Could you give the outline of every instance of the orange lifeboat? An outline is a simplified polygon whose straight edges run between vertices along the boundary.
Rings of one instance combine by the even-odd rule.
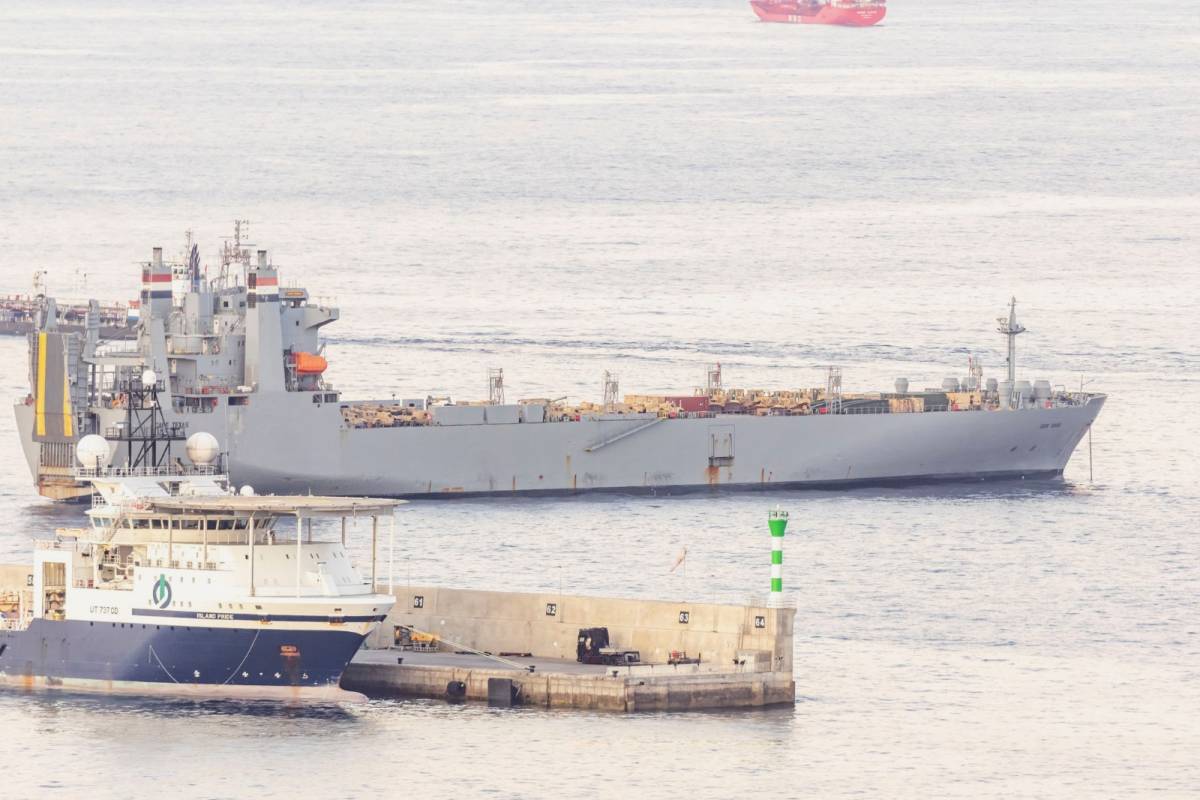
[[[293,363],[298,374],[322,374],[327,368],[327,362],[325,358],[316,354],[301,352],[293,353]]]

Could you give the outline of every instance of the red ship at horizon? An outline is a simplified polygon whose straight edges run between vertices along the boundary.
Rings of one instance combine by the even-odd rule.
[[[876,24],[886,16],[886,0],[750,0],[751,7],[761,21],[798,24],[825,24],[864,27]]]

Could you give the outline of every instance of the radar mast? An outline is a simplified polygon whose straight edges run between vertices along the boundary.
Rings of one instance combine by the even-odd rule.
[[[1014,295],[1010,303],[1010,312],[1008,318],[1001,317],[997,320],[999,324],[998,332],[1007,337],[1007,380],[1012,384],[1015,380],[1016,354],[1016,336],[1027,330],[1017,322],[1015,311],[1016,300]]]

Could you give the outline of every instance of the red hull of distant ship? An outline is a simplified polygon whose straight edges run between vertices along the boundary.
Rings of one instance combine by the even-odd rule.
[[[883,19],[886,13],[886,6],[882,4],[842,7],[825,4],[817,6],[785,0],[751,0],[750,5],[761,21],[768,22],[803,24],[826,24],[852,26],[871,26]]]

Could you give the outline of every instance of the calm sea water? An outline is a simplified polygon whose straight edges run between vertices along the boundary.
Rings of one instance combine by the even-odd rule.
[[[350,396],[485,395],[487,368],[505,366],[510,395],[599,399],[603,369],[618,371],[625,391],[689,390],[719,360],[731,385],[820,386],[825,364],[841,364],[848,389],[880,389],[902,374],[921,387],[964,372],[972,351],[997,375],[1003,359],[993,321],[1013,293],[1029,332],[1019,340],[1024,375],[1111,393],[1095,431],[1093,480],[1083,447],[1060,482],[836,493],[413,503],[400,516],[395,579],[458,585],[711,599],[762,589],[767,577],[766,509],[777,503],[793,511],[785,578],[797,601],[797,707],[763,713],[612,716],[382,701],[336,710],[0,694],[0,797],[114,797],[619,796],[1195,796],[1200,793],[1200,544],[1197,540],[1200,194],[1200,22],[1176,2],[1095,5],[894,1],[885,25],[866,30],[758,24],[739,0],[577,3],[12,3],[0,9],[0,291],[23,291],[43,267],[58,294],[137,295],[137,265],[158,244],[173,252],[192,227],[208,263],[238,216],[290,279],[338,302],[345,318],[330,329],[331,379]],[[8,413],[0,417],[0,561],[26,560],[33,540],[80,518],[33,495]],[[7,399],[26,392],[24,343],[0,340],[0,388]],[[668,572],[681,547],[689,548],[686,576]]]

